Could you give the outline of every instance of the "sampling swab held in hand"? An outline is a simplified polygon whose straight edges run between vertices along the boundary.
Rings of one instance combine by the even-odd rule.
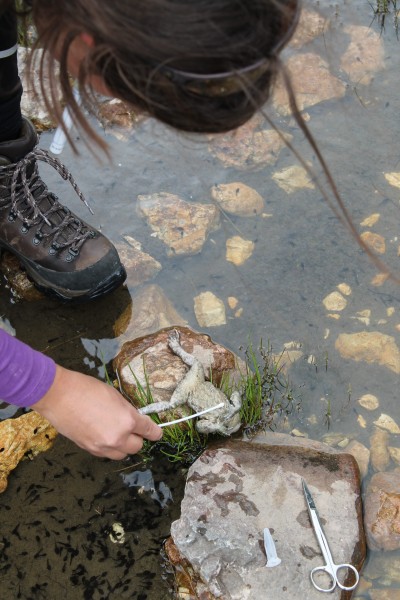
[[[197,417],[222,407],[225,406],[223,402],[220,403],[214,406],[203,410],[194,414],[174,420],[169,422],[161,423],[160,422],[159,427],[164,427],[189,420]]]
[[[64,128],[60,124],[56,130],[51,143],[49,150],[54,154],[58,155],[63,151],[67,138]],[[70,111],[67,105],[63,112],[62,118],[62,122],[66,130],[69,131],[72,127],[73,123]],[[79,92],[77,88],[74,88],[73,92],[75,100],[79,105],[81,100]]]
[[[267,557],[266,567],[273,567],[277,566],[281,563],[281,559],[278,557],[274,541],[270,532],[268,528],[264,528],[264,545]]]

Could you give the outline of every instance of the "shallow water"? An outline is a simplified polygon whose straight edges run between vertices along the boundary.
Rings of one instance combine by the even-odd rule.
[[[144,121],[124,142],[105,132],[114,163],[99,166],[78,139],[82,155],[76,158],[67,147],[61,157],[71,170],[96,213],[92,218],[53,172],[43,169],[47,183],[72,209],[117,242],[126,233],[142,242],[144,250],[162,262],[163,269],[155,280],[192,328],[199,329],[193,309],[193,297],[209,289],[222,299],[235,295],[244,313],[237,319],[227,308],[227,325],[202,330],[237,353],[246,339],[257,345],[261,338],[279,352],[286,341],[300,341],[304,355],[290,370],[296,400],[301,400],[301,410],[289,416],[291,426],[318,440],[328,433],[344,434],[368,446],[373,423],[382,411],[399,420],[397,392],[398,375],[383,366],[342,359],[334,347],[338,334],[374,330],[399,338],[400,309],[398,284],[388,281],[381,288],[370,284],[377,270],[334,216],[317,190],[300,190],[289,196],[270,179],[274,172],[297,163],[288,149],[282,151],[275,167],[239,172],[220,163],[208,151],[207,141],[191,136],[181,136],[152,121]],[[119,463],[93,458],[60,437],[51,451],[19,466],[10,479],[8,490],[0,496],[1,526],[0,598],[55,598],[61,593],[67,598],[146,598],[153,600],[172,597],[159,553],[163,538],[168,536],[170,522],[178,517],[184,482],[183,472],[159,457],[147,466],[137,457]],[[365,25],[380,30],[367,0],[307,3],[330,18],[330,27],[323,37],[308,45],[306,50],[319,52],[328,62],[332,72],[348,84],[345,97],[339,101],[327,101],[309,109],[309,124],[356,225],[373,212],[382,215],[373,229],[387,240],[384,258],[392,269],[398,270],[397,246],[400,191],[387,183],[382,172],[400,171],[399,146],[399,43],[389,20],[382,34],[385,50],[385,66],[368,86],[354,85],[339,68],[339,59],[348,42],[344,26]],[[48,353],[64,366],[103,377],[103,365],[113,358],[119,346],[111,328],[136,291],[124,288],[92,305],[68,308],[47,300],[31,303],[16,300],[4,285],[0,299],[0,312],[21,339]],[[221,229],[212,234],[199,256],[167,258],[162,243],[150,235],[149,227],[135,212],[136,195],[166,191],[197,202],[210,202],[211,185],[238,180],[256,189],[266,200],[266,211],[272,218],[224,218]],[[254,254],[242,267],[236,267],[225,260],[225,241],[240,229],[240,235],[255,242]],[[338,320],[329,318],[321,301],[343,281],[353,290]],[[271,108],[268,112],[283,129],[294,136],[294,146],[316,166],[315,156],[290,118],[278,117]],[[356,400],[366,392],[379,397],[380,409],[371,414],[361,408]],[[115,545],[108,537],[113,522],[122,522],[128,543]],[[375,565],[377,557],[372,554],[363,572],[374,579],[384,576]],[[354,317],[366,308],[372,312],[369,327]],[[49,147],[51,135],[42,135],[42,147]],[[367,420],[363,429],[357,420],[360,414]],[[386,313],[389,307],[395,307],[392,317]]]

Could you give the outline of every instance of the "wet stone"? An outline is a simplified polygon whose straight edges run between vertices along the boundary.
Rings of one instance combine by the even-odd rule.
[[[359,570],[365,558],[365,543],[363,535],[358,468],[353,457],[343,453],[336,453],[321,443],[279,435],[282,445],[273,443],[274,435],[270,434],[268,443],[234,441],[205,451],[189,469],[180,519],[172,523],[171,530],[172,541],[182,559],[179,568],[191,569],[195,575],[192,583],[199,597],[229,600],[251,600],[265,597],[266,587],[270,596],[277,600],[301,598],[320,599],[320,593],[311,586],[309,575],[312,568],[321,564],[322,557],[310,523],[301,483],[302,477],[306,480],[318,508],[332,552],[336,562],[352,562]],[[266,569],[266,556],[263,544],[263,531],[267,526],[271,531],[281,563],[278,567]],[[349,600],[351,595],[337,589],[330,597]]]
[[[226,315],[224,302],[209,290],[200,294],[194,298],[194,309],[197,321],[200,327],[209,327],[220,326],[226,324]]]
[[[234,215],[247,217],[259,215],[264,211],[264,200],[258,192],[252,188],[240,182],[233,182],[231,183],[215,185],[211,191],[212,198],[217,201],[222,210]]]
[[[226,240],[226,261],[231,262],[237,266],[244,264],[251,256],[254,250],[255,245],[254,242],[250,240],[246,240],[239,236],[234,236]]]
[[[344,358],[349,358],[358,361],[364,361],[368,363],[377,363],[396,373],[400,373],[400,351],[393,337],[376,331],[371,332],[365,331],[351,334],[340,334],[335,343],[335,347]]]
[[[125,236],[125,243],[116,243],[115,246],[118,252],[121,261],[127,272],[127,282],[128,286],[135,287],[155,277],[162,268],[160,263],[150,255],[142,251],[140,243],[129,236]]]
[[[280,171],[273,174],[272,178],[280,188],[290,194],[299,189],[314,189],[315,187],[311,180],[309,175],[305,169],[298,165],[293,165],[295,166],[288,167]]]
[[[4,275],[14,295],[26,301],[34,301],[44,298],[43,294],[37,289],[27,276],[25,271],[22,268],[18,260],[12,253],[4,252],[0,258],[0,270]]]
[[[350,27],[345,27],[344,32],[350,35],[351,40],[349,46],[342,56],[341,61],[341,67],[347,74],[352,82],[358,84],[366,85],[370,84],[375,73],[381,71],[384,67],[384,46],[382,36],[370,27],[353,25]]]
[[[372,466],[375,471],[385,471],[388,466],[390,462],[390,456],[388,448],[389,438],[389,433],[377,427],[375,427],[370,438],[370,457]]]
[[[289,42],[289,46],[296,49],[302,47],[317,37],[324,34],[328,27],[329,23],[326,18],[316,11],[303,8],[300,15],[299,21],[293,36]]]
[[[377,473],[371,479],[367,488],[365,503],[365,515],[364,520],[368,545],[371,549],[378,550],[394,550],[400,548],[400,467],[384,473]]]

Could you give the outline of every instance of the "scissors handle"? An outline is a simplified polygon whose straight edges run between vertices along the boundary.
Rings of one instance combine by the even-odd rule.
[[[333,591],[336,586],[345,591],[351,591],[359,584],[359,574],[356,568],[350,564],[344,563],[337,565],[333,564],[332,567],[327,565],[313,568],[310,573],[311,580],[315,588],[319,591],[328,593]],[[338,576],[339,571],[343,570],[348,569],[352,571],[354,575],[355,581],[352,585],[346,586],[339,581]],[[322,587],[318,584],[314,575],[322,572],[328,575],[330,582],[326,587]]]

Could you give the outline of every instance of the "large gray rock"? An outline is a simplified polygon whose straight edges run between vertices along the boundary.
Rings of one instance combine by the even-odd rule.
[[[353,457],[343,453],[336,453],[322,444],[302,440],[298,446],[290,436],[277,436],[277,444],[232,441],[222,447],[207,450],[190,468],[181,509],[181,518],[173,523],[171,529],[172,541],[182,562],[193,571],[192,587],[199,598],[222,598],[226,600],[282,599],[287,600],[321,599],[321,593],[315,590],[310,581],[311,568],[324,564],[309,518],[302,488],[302,477],[306,481],[314,497],[334,558],[335,562],[350,562],[360,569],[365,558],[365,544],[362,523],[358,468]],[[263,546],[263,530],[270,527],[282,563],[274,568],[266,568],[266,557]],[[352,596],[337,589],[329,596],[336,599],[347,600]]]

